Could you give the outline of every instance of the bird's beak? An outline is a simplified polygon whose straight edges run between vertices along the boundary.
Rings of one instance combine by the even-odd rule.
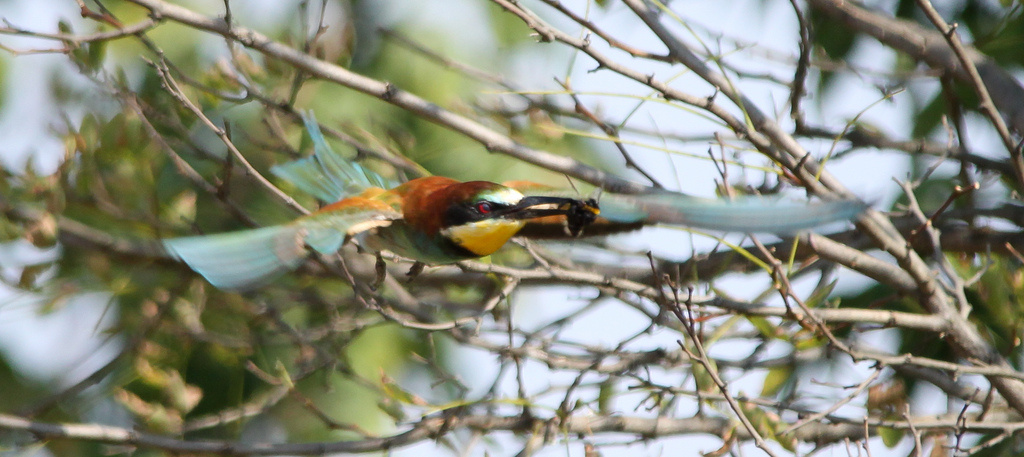
[[[530,219],[548,216],[564,215],[571,219],[588,219],[592,221],[600,211],[595,200],[589,199],[585,201],[569,198],[545,196],[529,196],[524,198],[517,204],[508,210],[503,216],[514,219]]]

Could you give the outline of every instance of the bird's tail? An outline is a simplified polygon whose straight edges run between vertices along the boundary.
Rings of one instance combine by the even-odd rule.
[[[293,184],[301,190],[325,202],[334,202],[350,196],[357,195],[369,188],[377,187],[387,189],[396,185],[382,176],[335,152],[325,140],[313,113],[309,112],[303,118],[305,126],[314,146],[314,154],[308,157],[273,167],[271,172]]]
[[[163,240],[164,247],[175,257],[180,259],[218,288],[245,290],[261,285],[283,273],[298,266],[307,254],[304,244],[305,228],[296,223],[228,233]]]

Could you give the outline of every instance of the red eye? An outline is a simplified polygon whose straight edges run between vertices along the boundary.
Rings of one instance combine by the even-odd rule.
[[[492,210],[492,206],[490,202],[483,201],[485,202],[481,202],[476,205],[476,209],[479,213],[484,214],[490,213]]]

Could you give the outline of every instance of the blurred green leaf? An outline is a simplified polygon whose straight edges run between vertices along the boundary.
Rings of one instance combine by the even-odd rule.
[[[617,394],[617,381],[615,377],[609,377],[600,383],[599,387],[597,403],[598,403],[598,412],[605,415],[612,414],[614,411],[612,404]]]
[[[898,429],[887,427],[878,427],[877,432],[882,439],[885,446],[891,449],[895,447],[903,438],[905,434],[904,432]]]
[[[381,375],[381,384],[385,395],[389,398],[405,404],[419,406],[429,406],[429,404],[422,398],[404,389],[400,386],[391,378],[382,372]]]
[[[758,316],[745,316],[748,322],[752,324],[759,333],[766,338],[776,339],[782,337],[777,326],[773,324],[766,318]]]
[[[774,397],[785,387],[792,382],[793,370],[792,366],[780,365],[769,369],[761,392],[761,396],[770,397]]]
[[[834,280],[817,288],[805,299],[805,303],[808,308],[816,308],[821,307],[822,302],[829,297],[839,280]]]
[[[809,8],[809,19],[813,23],[815,32],[811,36],[817,52],[824,53],[830,61],[843,61],[847,59],[858,37],[857,33],[852,33],[840,22],[820,13],[815,8]],[[830,89],[836,73],[832,72],[822,72],[817,91],[824,92]]]

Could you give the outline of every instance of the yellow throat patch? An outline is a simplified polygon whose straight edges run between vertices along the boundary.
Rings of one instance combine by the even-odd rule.
[[[456,244],[481,257],[492,254],[500,248],[525,225],[525,220],[489,219],[458,226],[450,227],[443,230],[442,234],[450,239]]]

